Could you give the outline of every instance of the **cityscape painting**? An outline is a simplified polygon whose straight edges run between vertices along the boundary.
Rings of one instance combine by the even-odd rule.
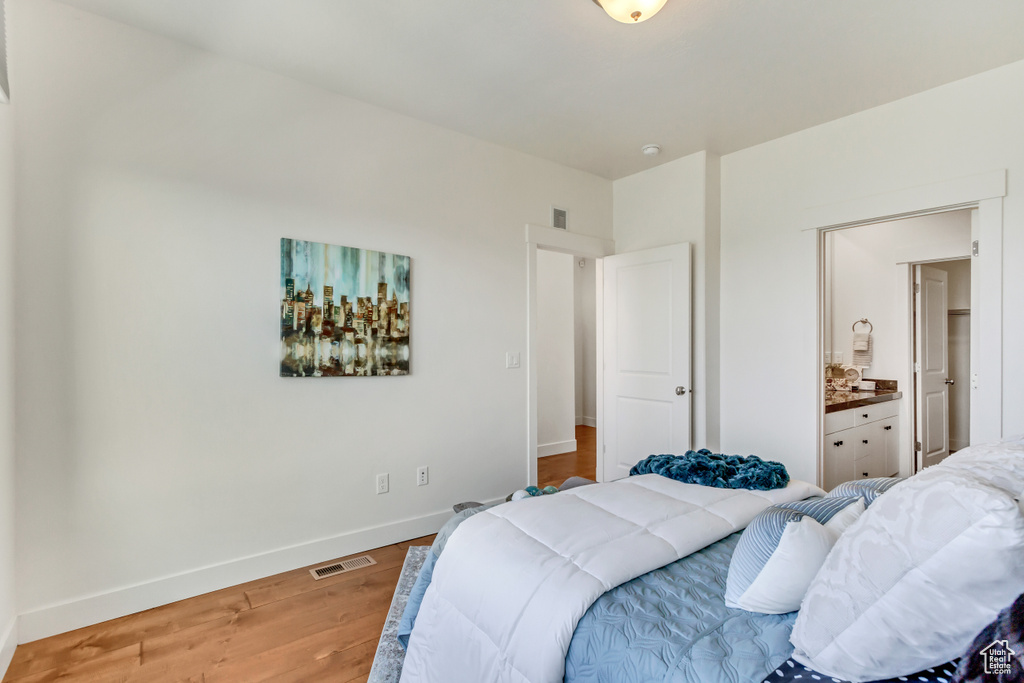
[[[388,253],[285,238],[281,241],[281,352],[280,375],[284,377],[364,376],[403,375],[409,374],[409,279],[410,257]]]

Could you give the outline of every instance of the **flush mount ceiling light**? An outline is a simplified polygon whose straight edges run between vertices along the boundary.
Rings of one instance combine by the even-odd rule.
[[[666,4],[667,0],[594,0],[595,4],[603,8],[609,16],[622,23],[638,23],[646,20],[655,15]]]
[[[661,149],[660,145],[656,144],[647,144],[642,147],[642,153],[647,156],[656,156],[660,153]]]

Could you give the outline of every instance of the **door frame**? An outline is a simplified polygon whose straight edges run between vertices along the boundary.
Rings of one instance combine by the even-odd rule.
[[[824,469],[824,410],[825,394],[824,371],[824,235],[827,231],[965,209],[978,209],[972,221],[972,242],[978,242],[979,250],[972,263],[971,444],[1002,438],[1003,416],[1002,364],[1003,200],[1007,192],[1006,169],[999,170],[805,209],[799,218],[807,254],[813,253],[816,260],[815,287],[816,354],[812,360],[817,384],[817,484],[822,485]],[[909,477],[914,471],[913,430],[905,429],[900,440],[900,475]],[[908,290],[897,294],[905,302],[913,288],[909,277],[900,279]],[[901,424],[908,425],[908,401],[901,406]],[[913,323],[908,309],[908,332]],[[905,392],[912,388],[904,384],[900,390]],[[940,260],[925,257],[916,261]]]
[[[577,257],[594,258],[596,262],[595,292],[596,318],[596,359],[598,368],[603,367],[603,287],[596,286],[603,281],[603,257],[614,254],[614,241],[543,226],[527,224],[525,230],[527,269],[527,346],[524,360],[527,378],[527,434],[526,473],[527,485],[536,485],[538,448],[537,437],[537,372],[536,361],[537,311],[537,250],[541,249],[571,254]],[[601,473],[603,464],[603,372],[597,372],[597,472]]]

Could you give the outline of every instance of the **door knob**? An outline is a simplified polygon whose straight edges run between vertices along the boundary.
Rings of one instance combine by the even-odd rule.
[[[946,380],[945,378],[945,384],[951,386],[955,384],[955,380],[947,378]]]
[[[685,388],[681,386],[676,386],[675,391],[676,395],[682,396],[686,393],[686,389]]]

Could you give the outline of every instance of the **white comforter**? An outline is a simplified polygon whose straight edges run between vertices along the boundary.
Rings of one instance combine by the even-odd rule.
[[[455,532],[438,561],[411,634],[401,682],[492,683],[550,682],[563,680],[565,656],[577,622],[596,599],[611,588],[703,548],[746,526],[758,512],[773,504],[825,494],[809,483],[794,481],[785,489],[758,491],[719,489],[682,483],[654,474],[573,489],[559,494],[505,504],[468,518]]]

